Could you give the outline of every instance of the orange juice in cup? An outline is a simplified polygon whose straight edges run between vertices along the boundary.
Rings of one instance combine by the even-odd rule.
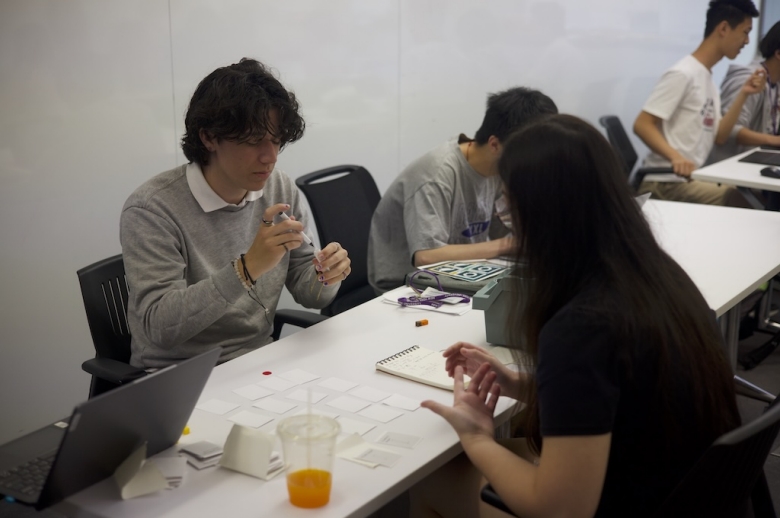
[[[314,508],[323,506],[328,503],[330,495],[331,483],[331,473],[324,470],[310,468],[288,473],[287,478],[288,491],[290,502],[297,507],[310,508]]]
[[[277,427],[277,432],[281,438],[287,475],[288,494],[291,503],[297,507],[312,508],[324,506],[329,502],[332,483],[332,471],[336,437],[340,431],[340,425],[335,419],[318,415],[306,414],[289,417],[281,421]]]

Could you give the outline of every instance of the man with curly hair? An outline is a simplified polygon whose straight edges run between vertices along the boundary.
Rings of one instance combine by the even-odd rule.
[[[305,128],[294,93],[287,91],[263,64],[245,57],[239,63],[216,69],[199,83],[187,110],[182,148],[189,163],[157,175],[140,186],[125,203],[120,220],[120,237],[129,291],[128,322],[132,336],[132,365],[140,367],[163,367],[220,346],[222,362],[270,343],[274,316],[283,286],[287,286],[296,301],[307,307],[322,308],[334,298],[340,283],[351,271],[347,252],[336,243],[330,243],[315,257],[313,246],[303,243],[308,217],[300,202],[299,193],[293,181],[275,166],[280,149],[302,137]]]
[[[751,0],[715,0],[710,2],[706,17],[704,40],[692,54],[686,56],[664,73],[637,117],[633,128],[635,133],[651,150],[642,167],[671,167],[676,175],[647,175],[639,188],[640,193],[650,192],[656,198],[673,201],[683,201],[709,204],[746,206],[746,202],[734,187],[690,180],[692,172],[704,164],[715,143],[721,144],[727,141],[747,97],[764,89],[765,76],[758,70],[745,81],[728,111],[721,116],[721,101],[719,92],[712,79],[711,69],[724,57],[734,59],[748,42],[752,26],[752,18],[759,14]]]

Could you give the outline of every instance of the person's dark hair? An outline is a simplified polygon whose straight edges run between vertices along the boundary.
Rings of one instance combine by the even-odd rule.
[[[539,91],[523,87],[517,87],[501,92],[488,95],[487,109],[481,126],[475,134],[475,142],[479,145],[484,145],[491,135],[497,137],[502,144],[512,132],[532,122],[541,116],[558,113],[557,106],[549,97]]]
[[[751,0],[715,0],[710,1],[706,16],[706,21],[704,35],[706,39],[722,21],[727,21],[732,30],[740,24],[747,18],[755,18],[760,14]]]
[[[185,118],[185,133],[181,142],[183,151],[187,159],[200,165],[208,165],[209,153],[199,136],[201,129],[213,138],[234,141],[242,143],[259,141],[269,132],[280,141],[282,146],[300,139],[304,134],[305,124],[299,112],[299,104],[294,94],[286,89],[264,64],[252,59],[242,58],[239,63],[216,69],[201,81],[191,99]],[[278,127],[272,127],[269,116],[275,110],[278,115]]]
[[[759,44],[759,50],[764,59],[768,59],[774,56],[775,52],[780,49],[780,22],[776,22],[768,31]]]
[[[677,437],[679,423],[670,422],[680,390],[689,390],[696,405],[698,430],[685,430],[713,440],[739,424],[731,370],[726,359],[722,339],[704,298],[681,267],[659,247],[626,182],[622,164],[606,139],[587,122],[569,115],[551,115],[513,134],[505,143],[499,166],[518,236],[517,262],[528,266],[522,280],[516,280],[514,302],[507,321],[512,343],[519,344],[535,366],[538,356],[538,339],[543,326],[565,305],[586,288],[595,289],[596,297],[584,311],[597,322],[603,322],[615,340],[616,354],[626,375],[630,377],[634,342],[641,336],[642,343],[653,344],[658,380],[656,405],[669,420],[662,424],[666,440]],[[537,452],[540,445],[535,389],[532,382],[526,435]],[[672,365],[684,365],[686,379],[672,378]],[[661,451],[670,451],[668,442]]]

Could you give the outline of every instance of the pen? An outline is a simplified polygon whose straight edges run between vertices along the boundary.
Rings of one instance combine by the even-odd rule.
[[[311,238],[304,232],[300,232],[302,236],[304,241],[315,248],[315,255],[319,253],[321,250],[315,247],[313,242]],[[291,218],[285,213],[280,211],[279,216],[279,217],[285,220],[290,220]]]

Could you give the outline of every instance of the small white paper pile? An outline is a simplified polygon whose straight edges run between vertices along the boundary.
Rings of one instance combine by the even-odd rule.
[[[222,447],[207,441],[201,441],[195,443],[189,444],[182,447],[180,451],[184,456],[187,463],[200,470],[217,465],[223,452]]]
[[[337,456],[373,469],[380,465],[388,467],[393,467],[402,456],[385,448],[366,442],[359,434],[355,433],[347,437],[336,446],[336,454]]]

